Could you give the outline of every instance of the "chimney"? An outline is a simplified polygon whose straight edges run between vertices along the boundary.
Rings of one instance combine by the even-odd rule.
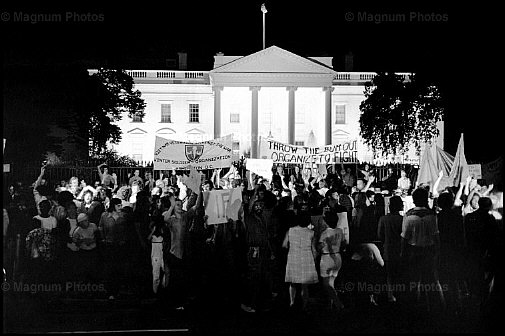
[[[185,52],[178,52],[178,69],[181,70],[187,70],[187,53]]]
[[[216,69],[215,68],[220,66],[224,64],[224,53],[222,52],[217,52],[215,56],[214,57],[214,67],[212,68]]]
[[[348,52],[345,56],[344,67],[344,71],[348,72],[352,72],[353,70],[353,54],[352,52]]]

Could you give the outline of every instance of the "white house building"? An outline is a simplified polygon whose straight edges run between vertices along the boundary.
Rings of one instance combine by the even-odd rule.
[[[152,70],[132,70],[127,72],[134,78],[136,88],[141,92],[146,104],[144,119],[132,120],[125,115],[118,124],[123,132],[122,141],[114,147],[120,154],[129,155],[139,161],[153,161],[155,137],[194,142],[203,141],[233,134],[233,149],[236,156],[249,155],[253,158],[258,157],[258,137],[270,137],[281,142],[297,145],[321,146],[346,140],[358,139],[358,160],[373,162],[373,151],[366,147],[359,136],[359,105],[364,99],[364,84],[373,78],[376,73],[354,72],[335,72],[332,67],[332,57],[302,57],[275,46],[271,46],[248,56],[234,56],[216,55],[213,69],[208,71]],[[437,143],[443,149],[443,121],[438,126],[440,133]],[[418,159],[413,149],[407,154],[409,158]],[[307,142],[312,131],[312,144]],[[409,80],[408,74],[402,74],[405,80]],[[98,70],[88,70],[92,74]]]

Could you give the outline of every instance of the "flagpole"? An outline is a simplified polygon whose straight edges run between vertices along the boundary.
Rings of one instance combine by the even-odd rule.
[[[262,16],[263,18],[263,48],[264,50],[266,46],[265,39],[265,15],[267,12],[267,10],[264,3],[263,3],[261,7],[261,10],[263,14]]]

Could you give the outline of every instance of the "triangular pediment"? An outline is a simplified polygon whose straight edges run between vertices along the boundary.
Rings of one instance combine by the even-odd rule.
[[[239,58],[231,62],[218,67],[210,71],[211,74],[254,73],[279,73],[308,74],[331,75],[337,74],[333,69],[321,63],[295,54],[276,46],[272,46],[250,55]]]
[[[332,131],[332,138],[341,139],[341,140],[346,139],[348,139],[350,137],[350,133],[340,129],[339,129]]]
[[[158,130],[155,132],[158,134],[174,134],[177,132],[171,128],[162,128]]]
[[[144,134],[148,133],[144,130],[139,128],[135,128],[127,132],[129,134]]]
[[[184,133],[191,134],[205,134],[205,132],[204,131],[197,128],[193,128],[193,129],[187,131]]]

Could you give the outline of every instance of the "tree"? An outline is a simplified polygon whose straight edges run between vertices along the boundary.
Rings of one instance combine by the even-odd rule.
[[[144,109],[146,104],[142,98],[139,90],[134,90],[134,79],[123,70],[99,69],[98,72],[90,76],[91,86],[91,90],[90,94],[95,98],[89,101],[89,113],[86,117],[86,122],[80,127],[84,126],[83,130],[89,140],[89,151],[90,155],[99,155],[105,152],[107,148],[107,143],[117,144],[121,139],[121,129],[115,123],[121,120],[126,111],[129,118],[138,117],[142,119],[145,115]]]
[[[419,153],[422,142],[432,142],[430,141],[440,134],[436,123],[442,119],[444,110],[441,94],[437,86],[421,76],[412,74],[409,77],[409,81],[405,81],[402,75],[397,75],[393,73],[378,73],[371,82],[366,84],[364,93],[365,99],[360,105],[360,134],[366,144],[378,154],[404,154],[413,145]]]
[[[114,149],[105,149],[101,154],[92,156],[91,158],[100,162],[104,162],[113,167],[136,167],[140,165],[132,158],[126,155],[121,155],[117,153]]]

